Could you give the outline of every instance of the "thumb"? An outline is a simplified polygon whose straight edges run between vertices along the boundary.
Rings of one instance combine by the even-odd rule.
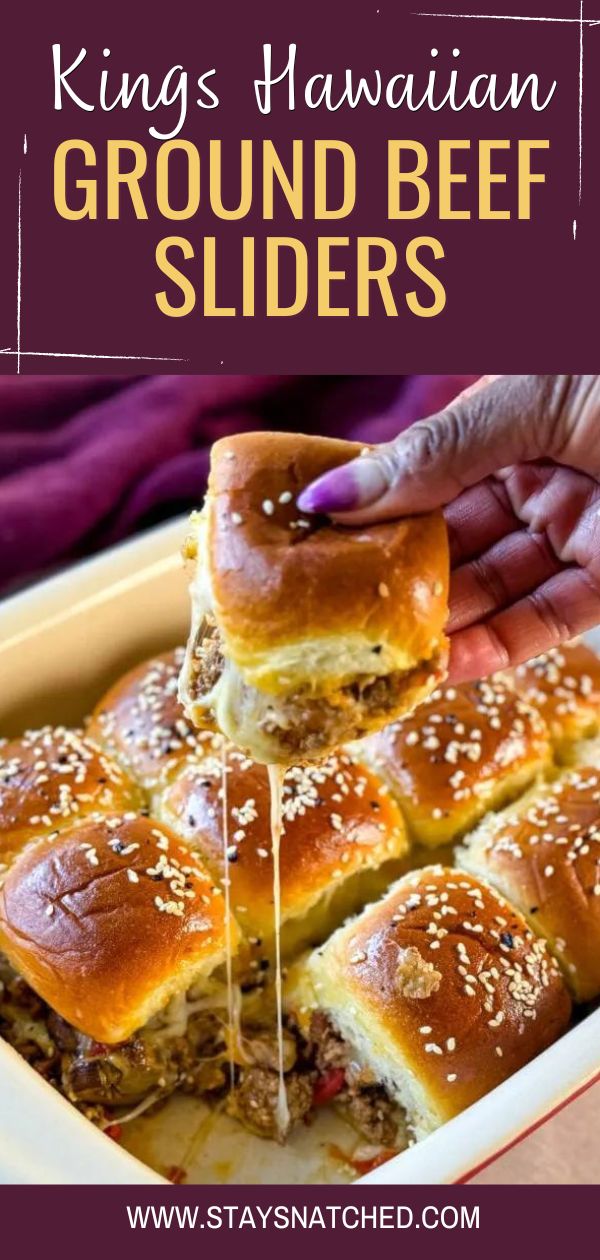
[[[322,476],[299,495],[298,506],[305,511],[331,515],[350,525],[442,508],[468,487],[509,465],[551,454],[552,443],[569,378],[556,376],[485,376],[462,393],[444,411],[414,425],[395,439]]]

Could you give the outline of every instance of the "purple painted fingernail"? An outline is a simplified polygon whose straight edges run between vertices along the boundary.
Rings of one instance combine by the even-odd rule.
[[[387,482],[379,461],[374,458],[362,457],[325,474],[303,490],[297,500],[298,506],[301,510],[311,513],[329,514],[355,510],[370,505],[380,498],[387,488]]]

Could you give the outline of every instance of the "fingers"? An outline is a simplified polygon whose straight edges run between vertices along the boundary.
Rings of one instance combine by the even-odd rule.
[[[504,484],[513,511],[532,532],[545,531],[556,554],[566,563],[577,563],[584,567],[600,563],[600,485],[596,479],[573,469],[541,464],[518,467],[508,470]]]
[[[449,632],[454,633],[511,605],[540,586],[564,567],[553,552],[544,534],[533,534],[521,529],[505,536],[482,555],[459,567],[452,574],[450,588],[450,607]]]
[[[298,501],[301,509],[335,516],[344,523],[357,524],[435,509],[447,505],[463,491],[508,465],[552,454],[570,378],[555,376],[505,376],[482,382],[464,392],[444,411],[411,427],[396,440],[326,474],[303,492]]]
[[[451,681],[460,682],[487,676],[496,671],[519,663],[546,651],[600,623],[600,585],[584,570],[572,568],[556,574],[529,595],[491,617],[486,622],[473,625],[452,635],[449,671]]]
[[[521,528],[521,522],[514,511],[505,486],[495,478],[490,478],[464,492],[452,503],[447,506],[444,513],[449,533],[451,560],[453,566],[457,566],[472,558],[480,555],[504,536]]]

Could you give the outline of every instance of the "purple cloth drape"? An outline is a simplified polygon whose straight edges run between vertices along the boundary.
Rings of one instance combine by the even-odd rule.
[[[441,408],[475,376],[416,376],[291,378],[234,376],[50,377],[0,377],[0,593],[114,542],[143,527],[199,504],[204,491],[210,447],[214,439],[232,432],[263,427],[322,433],[376,442],[385,441],[417,419]]]

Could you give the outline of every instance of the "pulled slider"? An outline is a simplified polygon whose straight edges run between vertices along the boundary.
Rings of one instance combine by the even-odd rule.
[[[600,768],[600,748],[596,745],[596,765],[581,766],[564,772],[552,785],[530,791],[523,799],[503,813],[489,816],[465,842],[458,854],[460,865],[497,887],[525,916],[533,930],[544,938],[563,970],[567,982],[577,1001],[591,1000],[600,996]]]
[[[186,554],[196,562],[192,586],[192,629],[181,678],[180,696],[189,716],[198,727],[211,722],[256,760],[266,764],[291,764],[320,758],[345,742],[363,736],[411,709],[434,689],[444,674],[447,657],[446,622],[449,560],[446,529],[441,513],[353,529],[301,513],[295,504],[300,491],[317,477],[360,453],[359,444],[311,436],[274,433],[241,434],[214,444],[206,505],[195,519]]]
[[[284,776],[282,796],[282,837],[280,859],[281,915],[281,951],[286,961],[302,948],[319,943],[346,918],[381,893],[399,873],[409,848],[402,815],[381,780],[346,751],[332,754],[316,766],[291,767]],[[219,883],[224,877],[223,778],[226,774],[227,816],[227,873],[232,911],[249,944],[254,977],[269,979],[274,956],[273,869],[269,781],[266,767],[257,763],[217,735],[208,735],[193,755],[173,772],[168,783],[153,795],[152,812],[194,849]]]
[[[411,716],[393,723],[361,744],[361,752],[367,762],[384,779],[404,813],[413,840],[430,848],[452,843],[476,824],[488,810],[498,809],[520,795],[537,778],[552,766],[552,752],[547,727],[542,717],[499,678],[437,689]]]
[[[21,854],[12,867],[0,892],[0,941],[2,980],[0,987],[0,1031],[46,1077],[94,1120],[103,1123],[119,1108],[159,1101],[178,1087],[203,1094],[227,1085],[226,1000],[222,971],[226,950],[223,898],[197,857],[166,829],[152,820],[128,813],[86,822],[54,839],[44,838]],[[230,925],[233,949],[240,939],[236,924]]]
[[[391,1124],[399,1111],[418,1140],[477,1100],[551,1044],[567,1028],[571,1006],[559,969],[542,942],[532,934],[522,916],[487,885],[462,871],[435,866],[407,875],[378,903],[336,932],[324,946],[291,969],[286,1002],[289,1018],[304,1036],[318,1066],[338,1068],[338,1097],[351,1116],[374,1094],[381,1118],[386,1113]],[[381,1138],[389,1145],[390,1129]]]

